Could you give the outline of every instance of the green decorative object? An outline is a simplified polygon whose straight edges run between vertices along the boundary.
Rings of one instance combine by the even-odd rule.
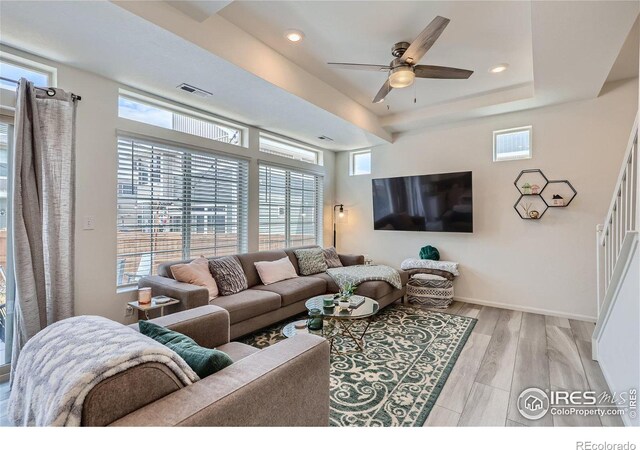
[[[357,285],[348,282],[342,285],[340,290],[340,294],[343,299],[347,299],[347,300],[352,296],[353,296],[355,292],[357,289]]]
[[[432,246],[428,245],[421,248],[419,253],[419,257],[422,259],[429,260],[433,260],[437,261],[440,259],[440,255],[438,249]]]
[[[199,346],[194,340],[185,335],[153,323],[148,321],[139,321],[139,328],[141,333],[168,347],[177,353],[194,371],[201,379],[206,377],[232,364],[232,359],[224,352]]]
[[[312,308],[314,309],[309,310],[308,316],[309,316],[307,327],[310,331],[319,331],[323,329],[323,315],[321,310],[316,308]]]
[[[435,404],[442,389],[476,323],[477,319],[411,306],[392,304],[380,311],[366,333],[367,347],[373,349],[395,349],[381,356],[378,351],[348,353],[352,346],[351,340],[338,335],[333,341],[336,351],[330,354],[330,426],[388,426],[421,427]],[[282,324],[278,324],[241,339],[241,342],[260,348],[264,348],[286,338],[281,333]],[[363,330],[364,322],[353,326],[358,326],[357,333]]]

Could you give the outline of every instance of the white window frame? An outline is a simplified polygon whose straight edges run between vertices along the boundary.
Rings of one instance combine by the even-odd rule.
[[[57,68],[50,66],[25,58],[8,53],[4,51],[0,51],[0,62],[5,62],[9,64],[23,68],[27,70],[39,73],[47,77],[47,87],[57,87]]]
[[[533,140],[532,138],[533,134],[531,125],[525,126],[493,131],[493,162],[499,162],[531,159],[533,150]],[[497,148],[497,138],[502,135],[509,134],[522,131],[528,131],[529,137],[529,148],[528,155],[523,156],[503,157],[498,157]]]
[[[147,122],[139,121],[119,116],[120,119],[129,120],[150,126],[168,130],[178,133],[183,133],[188,135],[210,140],[212,142],[221,142],[239,148],[248,148],[248,131],[247,127],[235,122],[221,118],[212,114],[201,112],[193,108],[183,105],[167,101],[160,100],[150,95],[145,95],[123,89],[119,89],[118,103],[120,102],[120,98],[149,105],[169,112],[178,114],[217,125],[238,130],[239,134],[238,144],[229,143],[169,128],[161,127]]]
[[[249,232],[248,227],[249,204],[250,200],[249,183],[250,160],[246,157],[204,148],[199,148],[180,141],[172,141],[145,135],[118,130],[118,147],[120,139],[129,140],[148,145],[156,145],[173,150],[196,154],[207,155],[213,157],[229,160],[244,161],[245,165],[245,178],[242,186],[243,194],[243,202],[239,212],[237,227],[238,231],[238,249],[236,253],[242,253],[248,251]],[[188,250],[192,250],[183,243],[190,238],[192,226],[197,226],[197,222],[180,223],[181,232],[188,230],[187,235],[180,235],[183,241],[182,252],[182,257],[177,259],[186,259],[197,257],[197,254],[186,254]],[[116,200],[116,214],[119,214],[120,198],[133,194],[127,190],[122,188],[118,181]],[[118,292],[125,291],[135,288],[135,282],[121,283],[116,279],[116,288]],[[122,256],[117,253],[116,264],[119,264],[118,260]],[[116,223],[116,231],[121,226]],[[118,172],[120,169],[120,163],[118,159]],[[153,180],[149,179],[147,184],[151,184]],[[116,248],[119,241],[116,237]],[[150,275],[156,274],[151,271]]]
[[[291,238],[291,227],[296,224],[291,217],[291,188],[290,183],[292,173],[308,176],[314,176],[316,185],[314,205],[316,213],[314,224],[315,244],[322,245],[323,241],[323,235],[324,221],[323,217],[324,209],[324,176],[319,173],[264,161],[259,161],[259,186],[258,207],[259,211],[258,216],[258,241],[259,251],[273,250],[287,248],[294,246],[294,243]],[[272,169],[277,170],[281,170],[285,172],[285,200],[282,206],[284,217],[284,241],[282,247],[276,247],[269,245],[265,248],[260,247],[260,208],[263,206],[260,198],[262,194],[263,184],[262,174],[263,168],[266,170]],[[269,243],[274,242],[270,240]]]
[[[323,166],[323,155],[322,151],[307,145],[298,142],[291,139],[260,131],[259,134],[259,141],[258,148],[260,152],[277,156],[283,158],[294,160],[309,164]],[[289,147],[313,153],[315,156],[315,162],[311,162],[303,160],[292,155],[290,156],[282,154],[264,151],[261,143],[262,139],[267,139],[274,142],[282,144]]]
[[[349,176],[356,176],[371,175],[372,169],[372,152],[370,148],[366,150],[362,150],[350,152],[349,157]],[[358,155],[362,155],[365,154],[370,154],[370,168],[368,173],[355,173],[355,159]]]

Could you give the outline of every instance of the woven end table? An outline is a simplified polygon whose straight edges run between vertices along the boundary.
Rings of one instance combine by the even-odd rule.
[[[453,300],[454,291],[453,286],[453,282],[442,277],[434,275],[416,274],[408,281],[407,286],[406,299],[409,303],[413,303],[436,308],[447,308]]]

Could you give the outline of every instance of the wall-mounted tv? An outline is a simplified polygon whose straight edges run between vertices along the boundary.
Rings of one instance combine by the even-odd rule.
[[[425,231],[440,232],[458,232],[473,233],[472,172],[462,172],[377,179],[372,179],[374,226],[375,230]]]

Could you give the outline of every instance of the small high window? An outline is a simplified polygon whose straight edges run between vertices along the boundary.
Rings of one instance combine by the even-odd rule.
[[[371,174],[371,153],[370,149],[365,151],[360,151],[350,153],[350,175],[364,175]]]
[[[320,164],[319,152],[290,141],[261,133],[260,136],[259,150],[262,152],[271,154],[287,158],[301,161],[313,164]]]
[[[55,69],[24,59],[12,56],[11,59],[4,57],[0,58],[0,77],[5,78],[0,81],[0,89],[5,89],[15,91],[16,87],[16,82],[21,78],[25,78],[39,87],[47,87],[55,85]]]
[[[532,126],[530,126],[494,131],[493,134],[493,162],[524,159],[528,159],[532,157]]]
[[[238,146],[242,146],[242,129],[217,119],[213,116],[209,117],[175,107],[150,100],[143,100],[126,95],[120,95],[118,106],[119,117],[189,134],[216,141]]]

